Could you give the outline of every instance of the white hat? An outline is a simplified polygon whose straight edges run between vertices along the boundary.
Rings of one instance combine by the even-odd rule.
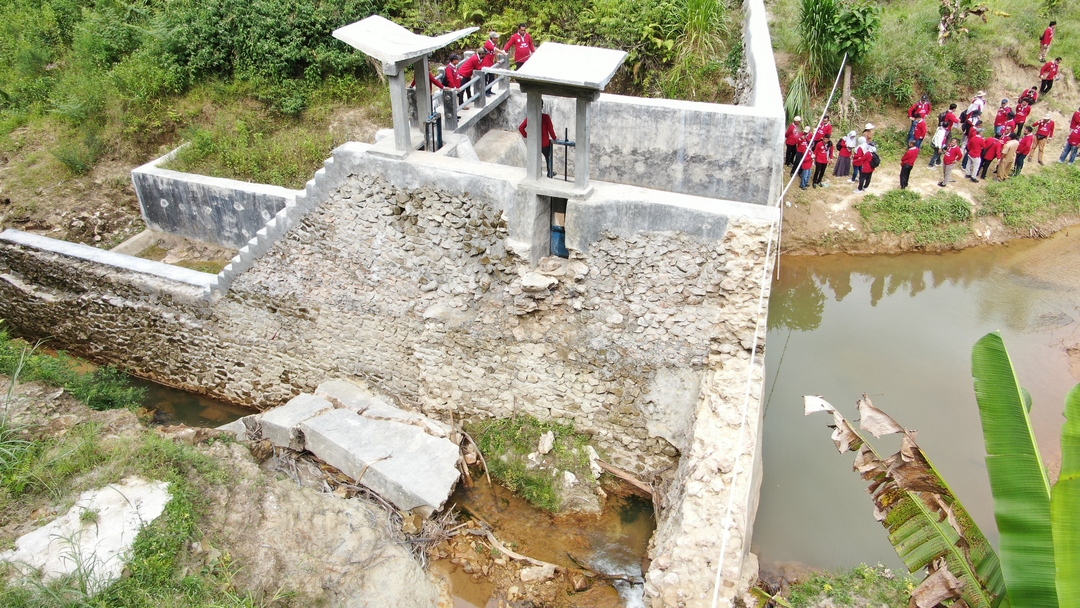
[[[986,94],[985,91],[979,91],[977,92],[976,97],[985,97]]]
[[[797,116],[794,117],[793,122],[802,122],[802,117],[797,115]]]
[[[871,130],[875,129],[875,127],[872,122],[871,124],[869,122],[865,124],[864,130]]]

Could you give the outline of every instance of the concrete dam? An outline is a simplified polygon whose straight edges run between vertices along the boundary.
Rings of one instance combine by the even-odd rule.
[[[416,123],[409,123],[408,95],[393,89],[400,66],[425,58],[382,59],[391,85],[396,130],[373,143],[350,142],[338,148],[302,191],[173,172],[159,159],[132,172],[145,220],[151,229],[240,249],[222,273],[213,275],[12,230],[0,233],[0,316],[19,333],[49,337],[52,344],[165,384],[260,408],[276,406],[334,376],[360,379],[388,402],[441,420],[527,415],[574,424],[615,465],[654,482],[658,525],[651,547],[645,594],[652,606],[730,606],[756,577],[756,560],[749,550],[760,481],[760,443],[765,319],[779,216],[784,115],[762,0],[746,1],[745,84],[739,106],[610,96],[589,85],[502,75],[484,109],[463,114],[438,151],[419,151]],[[523,116],[539,116],[541,96],[555,123],[577,134],[577,148],[566,162],[574,181],[539,175],[538,138],[523,140],[515,131]],[[566,257],[552,255],[552,226],[565,235]]]

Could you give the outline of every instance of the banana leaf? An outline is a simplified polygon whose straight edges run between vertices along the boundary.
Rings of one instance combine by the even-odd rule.
[[[804,413],[824,412],[832,414],[834,419],[832,438],[839,452],[858,451],[853,467],[867,482],[875,507],[874,516],[889,532],[890,541],[911,573],[926,567],[928,576],[912,593],[912,605],[927,608],[952,599],[957,606],[964,604],[971,608],[1009,607],[997,554],[916,442],[914,432],[906,429],[873,405],[864,394],[859,401],[860,427],[877,435],[902,433],[901,450],[884,460],[836,409],[819,397],[804,396]]]
[[[1017,606],[1048,608],[1058,608],[1058,593],[1055,582],[1054,540],[1051,526],[1050,485],[1034,436],[1026,402],[1028,398],[1020,386],[1001,336],[995,332],[985,336],[976,343],[972,352],[972,371],[987,453],[986,462],[994,500],[995,518],[1000,536],[1001,568],[1010,601]]]
[[[1058,480],[1052,489],[1051,506],[1051,518],[1055,548],[1057,591],[1060,607],[1065,608],[1080,608],[1080,384],[1067,395],[1065,406],[1066,422],[1063,429],[1061,442],[1062,464]]]

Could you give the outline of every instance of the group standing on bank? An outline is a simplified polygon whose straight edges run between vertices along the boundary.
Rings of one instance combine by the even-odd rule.
[[[1020,92],[1014,106],[1009,98],[1002,99],[992,118],[986,102],[986,93],[980,90],[963,111],[955,102],[934,117],[931,100],[925,95],[908,109],[909,126],[906,151],[900,160],[899,187],[906,189],[926,143],[930,149],[927,167],[938,171],[940,188],[956,180],[952,177],[954,169],[962,170],[965,178],[973,182],[988,179],[992,172],[994,181],[1004,181],[1021,173],[1028,158],[1034,154],[1039,164],[1043,164],[1047,143],[1054,139],[1056,126],[1051,114],[1044,114],[1041,119],[1031,121],[1036,104],[1049,93],[1060,76],[1061,57],[1046,59],[1056,31],[1056,22],[1052,20],[1040,38],[1040,83]],[[860,193],[867,190],[881,161],[874,138],[874,125],[867,122],[861,136],[852,130],[833,144],[831,119],[826,114],[816,130],[797,115],[785,131],[785,165],[790,165],[793,177],[798,171],[801,189],[821,187],[829,163],[835,160],[834,177],[848,178]],[[1080,149],[1080,107],[1073,113],[1058,162],[1074,163]]]

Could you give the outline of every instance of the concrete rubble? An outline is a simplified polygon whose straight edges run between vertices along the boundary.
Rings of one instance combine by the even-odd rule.
[[[330,380],[319,385],[314,394],[300,394],[282,406],[237,421],[219,428],[235,433],[241,439],[266,439],[279,447],[299,451],[306,450],[381,496],[402,511],[411,511],[428,516],[441,508],[452,491],[460,475],[458,468],[459,446],[449,439],[453,432],[449,426],[389,404],[377,398],[365,389],[346,380]]]

